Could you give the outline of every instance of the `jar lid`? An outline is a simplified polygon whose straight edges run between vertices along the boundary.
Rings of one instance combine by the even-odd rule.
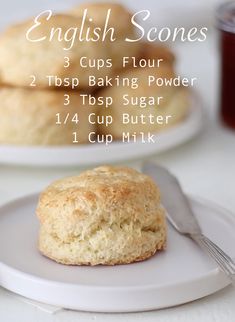
[[[218,7],[216,14],[217,22],[217,28],[228,32],[235,33],[235,1],[233,1],[231,2],[225,3]]]

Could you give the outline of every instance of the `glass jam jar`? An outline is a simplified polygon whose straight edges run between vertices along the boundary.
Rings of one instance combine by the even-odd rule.
[[[222,121],[231,128],[235,129],[235,1],[227,3],[220,6],[217,11],[217,26],[219,30],[220,35],[221,61],[221,77],[220,108]]]

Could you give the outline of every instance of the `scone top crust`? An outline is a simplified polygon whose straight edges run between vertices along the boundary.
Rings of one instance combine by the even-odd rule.
[[[109,26],[115,28],[115,33],[120,36],[123,34],[127,34],[129,29],[133,29],[131,22],[131,15],[129,11],[125,7],[120,4],[111,2],[101,2],[97,3],[93,2],[87,2],[89,3],[84,3],[80,5],[73,8],[69,13],[79,16],[83,15],[84,10],[87,9],[88,17],[92,19],[92,22],[96,25],[100,27],[104,27],[105,22],[107,13],[110,8],[111,12],[109,22]]]
[[[65,178],[54,182],[41,194],[37,213],[39,218],[42,222],[50,216],[50,209],[62,206],[62,212],[64,207],[70,205],[76,208],[76,213],[70,212],[71,215],[76,215],[77,218],[83,218],[85,213],[88,216],[92,217],[96,215],[95,209],[101,211],[107,206],[109,207],[133,202],[131,201],[139,202],[140,197],[143,204],[146,198],[150,201],[159,202],[160,198],[160,194],[158,189],[150,177],[146,176],[131,168],[123,167],[102,166],[92,170],[88,170],[77,176]],[[46,209],[48,209],[48,213],[44,213]]]
[[[85,3],[75,7],[69,11],[69,14],[79,17],[83,16],[86,9],[87,9],[87,20],[91,19],[95,26],[103,29],[105,25],[108,17],[108,28],[114,28],[114,32],[113,35],[115,39],[113,42],[108,36],[105,44],[109,52],[112,59],[113,67],[114,71],[122,70],[122,60],[123,56],[133,56],[138,58],[140,54],[141,50],[141,42],[127,42],[125,38],[136,39],[136,29],[131,21],[132,16],[130,12],[125,7],[120,4],[111,1],[109,2],[93,2]],[[108,14],[109,8],[111,10],[109,17]]]
[[[57,14],[49,16],[49,12],[48,15],[43,15],[38,18],[38,26],[31,30],[28,36],[33,40],[31,43],[26,37],[27,31],[35,25],[36,25],[33,18],[29,20],[13,25],[9,27],[0,35],[1,46],[9,42],[18,42],[18,49],[24,50],[19,46],[19,42],[25,42],[25,44],[31,44],[29,47],[33,48],[32,44],[36,39],[40,39],[45,37],[48,39],[49,38],[51,29],[54,28],[54,29],[61,28],[62,33],[61,35],[62,40],[58,41],[55,36],[54,41],[50,41],[46,40],[36,41],[47,49],[55,43],[58,49],[63,49],[63,45],[67,45],[64,39],[64,35],[69,28],[81,27],[82,19],[80,18],[75,18],[74,16],[67,14]],[[85,32],[87,28],[96,28],[91,22],[86,21],[86,25],[84,26]]]
[[[66,14],[56,14],[54,15],[42,15],[38,20],[40,24],[34,28],[35,24],[34,19],[12,26],[3,32],[0,37],[0,73],[1,83],[17,86],[29,86],[32,80],[29,75],[35,75],[38,87],[48,87],[48,81],[45,76],[51,75],[55,75],[59,77],[76,77],[80,74],[80,84],[81,88],[88,88],[87,79],[90,71],[81,67],[79,63],[79,59],[84,56],[92,59],[101,58],[105,59],[110,56],[106,48],[101,41],[85,41],[85,34],[89,29],[92,35],[95,25],[87,20],[83,25],[82,36],[83,40],[80,40],[79,34],[82,23],[82,18]],[[102,70],[96,71],[100,77],[111,73],[105,68]],[[68,68],[64,68],[64,58],[65,56],[70,58],[70,64]],[[71,33],[78,30],[76,34]]]
[[[41,195],[38,203],[37,214],[41,223],[51,233],[55,233],[58,237],[64,241],[69,240],[77,234],[83,234],[88,235],[101,226],[121,225],[128,222],[138,222],[141,227],[155,227],[159,225],[156,219],[156,215],[159,211],[160,203],[160,194],[158,189],[152,179],[147,176],[140,173],[135,170],[124,167],[120,167],[103,166],[92,170],[85,171],[80,175],[59,180],[50,185]]]

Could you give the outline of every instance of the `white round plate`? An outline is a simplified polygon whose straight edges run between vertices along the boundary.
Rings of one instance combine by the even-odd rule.
[[[215,292],[229,284],[227,277],[219,270],[214,262],[190,239],[177,233],[172,227],[168,227],[168,237],[167,250],[157,254],[150,259],[142,262],[127,265],[90,267],[68,266],[58,264],[42,256],[37,249],[38,222],[35,215],[35,207],[37,203],[38,195],[33,195],[11,202],[0,209],[0,284],[5,288],[29,298],[45,303],[70,309],[101,312],[125,312],[150,310],[174,306],[200,298]],[[191,199],[191,204],[205,234],[220,246],[231,256],[235,256],[235,237],[234,233],[235,225],[235,218],[228,212],[208,202]]]
[[[37,166],[76,166],[93,165],[103,163],[119,162],[130,159],[145,157],[145,156],[162,152],[174,147],[187,141],[200,132],[204,119],[204,114],[200,98],[194,91],[192,91],[191,98],[191,104],[187,118],[176,126],[157,135],[157,139],[155,143],[143,143],[139,141],[135,143],[130,143],[114,142],[108,145],[102,144],[89,144],[77,146],[49,147],[22,147],[0,145],[0,163]]]

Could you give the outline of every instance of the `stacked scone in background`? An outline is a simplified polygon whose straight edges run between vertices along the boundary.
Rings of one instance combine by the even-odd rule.
[[[108,55],[106,49],[100,43],[86,42],[76,42],[70,50],[66,51],[63,48],[67,46],[66,42],[54,40],[51,42],[31,42],[26,39],[27,30],[32,26],[32,19],[30,21],[11,27],[1,36],[0,43],[0,60],[1,82],[7,86],[2,87],[0,93],[1,102],[0,135],[0,143],[40,145],[72,144],[72,132],[77,130],[80,143],[87,142],[88,133],[95,128],[87,120],[88,114],[92,109],[81,105],[81,99],[77,90],[72,91],[70,87],[64,88],[49,87],[47,76],[57,76],[62,78],[67,77],[71,78],[79,76],[80,85],[78,90],[87,89],[87,79],[89,70],[81,70],[79,63],[79,58],[83,55],[93,58],[105,57]],[[37,28],[32,36],[37,39],[49,34],[51,28],[62,28],[63,32],[81,22],[80,19],[69,15],[54,15],[47,21],[45,17],[41,24],[42,28]],[[79,124],[69,121],[60,125],[56,124],[56,115],[58,112],[63,122],[68,112],[74,116],[76,112],[79,119]],[[102,69],[96,72],[102,77],[107,74],[107,70]],[[70,103],[68,109],[64,104],[68,94]],[[68,67],[63,67],[66,66],[64,57],[69,57],[70,63]]]
[[[22,23],[8,28],[0,37],[0,80],[1,84],[0,93],[0,144],[27,145],[68,145],[73,143],[73,132],[77,133],[78,143],[88,143],[88,136],[91,131],[112,134],[115,139],[121,139],[121,131],[159,131],[166,126],[150,125],[123,125],[121,117],[123,111],[138,116],[139,113],[159,115],[173,114],[169,126],[178,122],[187,114],[188,101],[187,92],[181,88],[171,87],[145,86],[145,79],[149,73],[168,78],[174,76],[174,58],[171,52],[164,47],[138,42],[133,43],[124,41],[126,37],[132,38],[136,31],[131,23],[131,15],[125,8],[118,4],[106,3],[85,4],[85,3],[65,13],[40,17],[40,28],[31,29],[31,39],[40,39],[49,35],[51,28],[61,28],[62,32],[61,42],[54,38],[50,41],[31,42],[26,38],[27,32],[33,25],[34,18]],[[89,19],[85,21],[83,32],[96,27],[104,25],[108,9],[111,9],[110,20],[110,26],[114,26],[117,38],[115,42],[107,41],[88,42],[76,40],[68,51],[68,44],[64,39],[67,29],[82,25],[82,18],[85,8]],[[90,74],[102,78],[119,75],[123,77],[138,77],[141,83],[137,90],[113,85],[102,89],[88,87],[88,78]],[[138,97],[145,96],[155,96],[160,94],[165,97],[163,104],[156,109],[149,106],[143,109],[136,106],[123,106],[121,102],[124,92]],[[122,67],[122,56],[159,59],[163,57],[164,63],[160,68],[131,68],[130,66]],[[81,93],[113,97],[113,105],[108,109],[101,106],[90,106],[82,101]],[[100,68],[82,68],[79,60],[84,56],[88,59],[112,59],[112,66]],[[114,122],[108,127],[89,123],[88,117],[91,112],[101,115],[112,115]],[[49,84],[49,76],[70,79],[79,78],[79,85],[72,87],[71,81],[60,86],[56,86],[53,81]]]

